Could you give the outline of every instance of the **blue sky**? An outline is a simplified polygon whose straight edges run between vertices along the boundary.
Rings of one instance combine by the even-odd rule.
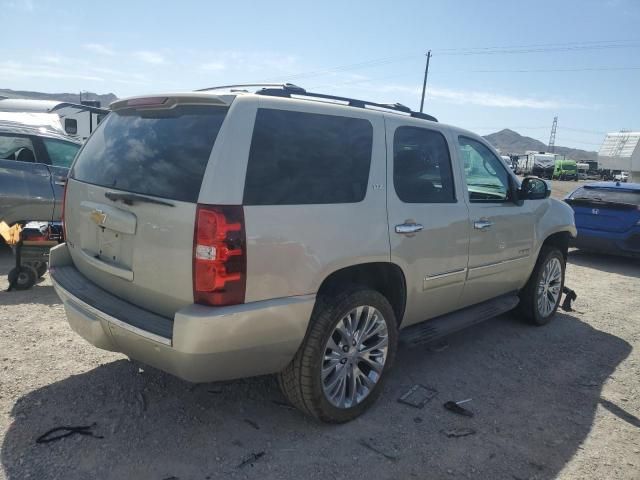
[[[87,90],[124,96],[171,90],[186,90],[213,85],[267,81],[290,81],[308,89],[384,102],[399,102],[418,109],[426,50],[433,50],[425,110],[444,121],[485,134],[505,127],[547,142],[553,117],[559,116],[556,144],[596,150],[606,132],[623,128],[640,130],[640,0],[521,1],[315,1],[224,2],[208,1],[155,2],[110,0],[99,2],[0,0],[0,87],[51,92]]]

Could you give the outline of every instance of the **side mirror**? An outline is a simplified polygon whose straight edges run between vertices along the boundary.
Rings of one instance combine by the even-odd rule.
[[[551,191],[547,182],[542,179],[535,177],[525,177],[522,182],[518,195],[519,200],[536,200],[548,198],[550,195]]]

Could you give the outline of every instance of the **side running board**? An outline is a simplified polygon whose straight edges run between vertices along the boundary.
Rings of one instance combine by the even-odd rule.
[[[511,310],[517,306],[519,302],[518,294],[512,293],[478,304],[438,317],[407,327],[400,332],[400,341],[410,345],[425,344],[433,342],[462,329],[479,323],[507,312]]]

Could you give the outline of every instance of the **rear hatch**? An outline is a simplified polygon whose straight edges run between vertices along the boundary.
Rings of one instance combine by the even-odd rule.
[[[194,226],[198,198],[202,181],[213,146],[227,112],[227,106],[217,96],[188,98],[184,96],[143,98],[119,102],[113,105],[114,110],[100,125],[85,144],[73,165],[67,187],[65,206],[65,225],[69,249],[76,268],[90,280],[105,290],[138,306],[167,317],[172,317],[178,309],[193,302],[192,269]]]
[[[627,231],[640,222],[640,192],[611,188],[612,189],[582,187],[565,200],[574,209],[576,226],[580,228],[619,233]]]

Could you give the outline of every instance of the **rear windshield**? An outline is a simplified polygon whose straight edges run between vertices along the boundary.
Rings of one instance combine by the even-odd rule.
[[[73,167],[72,178],[85,182],[114,189],[189,202],[197,202],[202,180],[213,145],[226,114],[226,108],[207,106],[178,106],[170,110],[154,111],[127,110],[110,114],[99,126],[83,147]]]
[[[599,201],[603,202],[618,203],[640,206],[640,191],[636,192],[598,188],[587,188],[581,187],[572,194],[570,198],[572,200]]]

